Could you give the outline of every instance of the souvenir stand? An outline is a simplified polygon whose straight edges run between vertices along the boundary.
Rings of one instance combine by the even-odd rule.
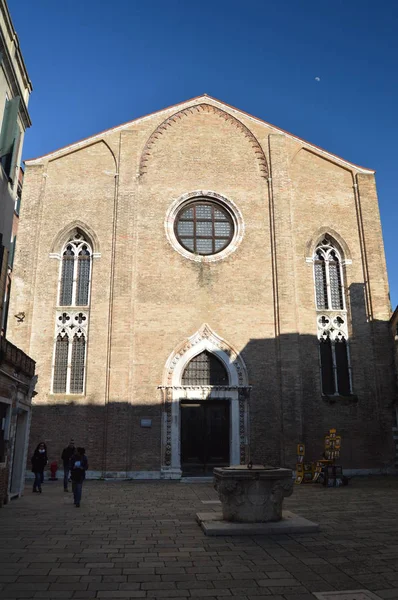
[[[336,460],[340,458],[341,442],[341,436],[336,434],[336,429],[331,428],[325,437],[323,458],[317,461],[308,463],[305,462],[305,445],[301,443],[297,445],[297,454],[296,475],[295,484],[308,483],[315,483],[317,482],[329,487],[338,487],[342,485],[347,485],[348,481],[346,477],[344,477],[341,465],[336,464]]]

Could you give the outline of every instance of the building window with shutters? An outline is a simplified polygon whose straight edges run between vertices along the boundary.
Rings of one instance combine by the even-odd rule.
[[[58,307],[56,315],[56,325],[52,375],[52,394],[85,394],[85,384],[86,361],[92,264],[92,251],[91,246],[82,232],[76,230],[64,246],[62,250],[58,291]]]
[[[6,99],[0,136],[0,163],[5,173],[10,180],[14,182],[17,172],[17,163],[21,137],[21,130],[18,123],[18,116],[21,97],[17,96],[11,99]]]
[[[317,334],[319,342],[319,349],[322,393],[327,396],[347,396],[352,394],[352,380],[348,339],[347,314],[344,287],[344,281],[342,267],[343,262],[341,253],[334,242],[329,236],[325,236],[315,249],[313,258],[315,293],[315,297],[317,317]]]

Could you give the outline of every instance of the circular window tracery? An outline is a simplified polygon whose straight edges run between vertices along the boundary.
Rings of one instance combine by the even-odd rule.
[[[200,198],[182,207],[177,215],[175,223],[175,233],[178,240],[185,249],[191,252],[201,255],[210,255],[219,253],[228,246],[232,239],[234,231],[234,227],[232,218],[228,211],[219,204],[211,201],[205,198]]]
[[[215,262],[225,258],[235,251],[243,238],[244,230],[243,218],[237,206],[230,200],[212,191],[198,191],[185,194],[173,202],[167,213],[165,221],[165,228],[168,240],[176,251],[187,259],[199,262]]]

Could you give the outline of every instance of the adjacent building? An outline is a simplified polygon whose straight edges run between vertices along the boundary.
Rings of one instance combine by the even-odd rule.
[[[0,340],[0,506],[10,498],[22,494],[24,484],[31,414],[31,400],[36,379],[35,374],[35,363],[31,358],[7,340],[6,335],[8,305],[10,296],[12,269],[22,185],[22,171],[20,167],[24,133],[31,123],[27,107],[32,87],[20,50],[18,38],[13,26],[5,0],[0,0],[0,191],[0,321],[2,325],[2,336]],[[21,312],[12,318],[23,320],[24,316]]]
[[[9,320],[11,340],[36,359],[39,379],[33,410],[32,445],[44,439],[56,459],[71,436],[88,450],[92,476],[175,478],[209,473],[215,465],[257,462],[295,466],[297,442],[305,442],[308,460],[321,457],[324,434],[334,426],[342,436],[342,463],[347,469],[377,471],[390,468],[394,461],[393,437],[395,385],[389,320],[391,312],[374,171],[356,165],[219,100],[203,95],[93,136],[39,158],[27,160],[10,313],[24,318]]]
[[[396,419],[395,426],[393,429],[394,434],[395,450],[395,465],[398,469],[398,306],[397,306],[391,317],[390,321],[391,325],[391,330],[394,346],[394,358],[395,368],[396,386],[397,394],[395,398],[395,407]]]

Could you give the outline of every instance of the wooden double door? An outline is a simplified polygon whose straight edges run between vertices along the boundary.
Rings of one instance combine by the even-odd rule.
[[[230,400],[216,401],[210,400],[200,401],[193,400],[191,401],[182,401],[180,405],[181,417],[181,466],[183,475],[206,475],[211,474],[214,467],[219,466],[228,466],[230,462]]]

